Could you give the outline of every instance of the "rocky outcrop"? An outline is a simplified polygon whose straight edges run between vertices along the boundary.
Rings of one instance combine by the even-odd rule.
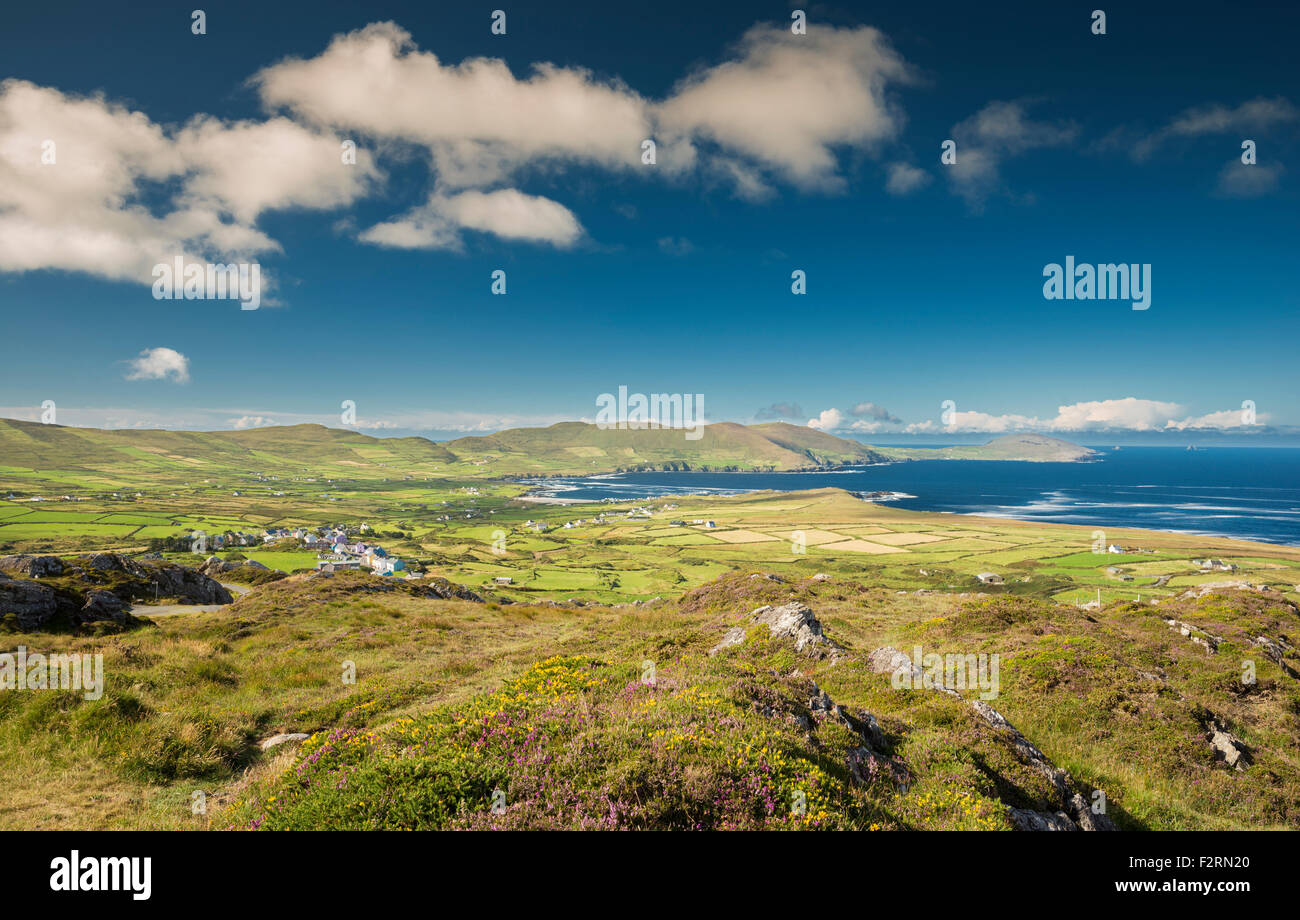
[[[61,575],[64,571],[64,563],[56,556],[39,556],[23,554],[0,556],[0,571],[36,578]]]
[[[1213,635],[1204,630],[1185,622],[1174,619],[1165,619],[1165,623],[1172,629],[1192,642],[1201,646],[1210,654],[1216,653],[1219,646],[1223,641],[1221,637]]]
[[[1262,649],[1267,657],[1276,663],[1290,677],[1300,679],[1300,672],[1286,660],[1286,656],[1296,651],[1285,639],[1272,639],[1260,634],[1249,641],[1256,646]]]
[[[182,598],[182,602],[206,605],[231,603],[234,599],[229,590],[212,578],[192,569],[172,564],[163,564],[155,567],[151,566],[149,572],[143,575],[156,587],[158,596]]]
[[[1068,772],[1056,766],[998,711],[981,698],[965,701],[984,721],[1010,742],[1020,760],[1045,779],[1054,791],[1061,807],[1056,813],[1012,808],[1008,810],[1015,827],[1024,830],[1118,830],[1113,822],[1103,813],[1095,813],[1086,798],[1077,791]],[[867,658],[868,665],[874,673],[905,674],[911,679],[905,683],[909,687],[931,689],[959,699],[963,699],[957,691],[925,680],[923,673],[910,657],[893,647],[887,646],[874,650]]]
[[[898,758],[890,756],[886,739],[880,725],[871,713],[863,711],[855,713],[835,703],[826,692],[813,682],[813,694],[808,704],[814,722],[833,721],[843,725],[856,736],[860,743],[846,751],[847,766],[855,781],[866,785],[885,772],[895,785],[906,791],[910,778],[906,767]]]
[[[801,602],[792,602],[779,606],[766,605],[751,611],[747,619],[749,623],[767,625],[771,636],[792,641],[796,651],[818,658],[829,659],[833,662],[839,659],[844,651],[842,646],[825,636],[820,623],[811,609]],[[726,648],[744,643],[746,632],[745,626],[737,626],[729,630],[709,654],[714,655]]]
[[[18,627],[23,631],[42,630],[58,611],[59,607],[55,592],[49,587],[36,582],[14,579],[0,573],[0,618],[11,614],[16,617]]]
[[[483,603],[484,599],[475,592],[464,586],[440,577],[431,577],[419,583],[418,588],[418,596],[442,599],[456,599],[479,603]]]
[[[184,604],[219,605],[231,603],[233,599],[227,588],[200,572],[169,562],[135,560],[117,553],[96,553],[83,557],[60,558],[47,556],[15,555],[0,557],[0,570],[28,576],[20,579],[0,574],[0,617],[13,613],[21,630],[63,629],[106,621],[122,625],[138,623],[129,613],[129,604],[136,599],[175,598]]]
[[[1112,831],[1118,829],[1103,812],[1094,812],[1086,798],[1074,789],[1073,781],[1068,772],[1056,766],[1031,742],[996,710],[984,700],[970,700],[970,706],[991,726],[1008,737],[1021,760],[1046,779],[1056,792],[1065,807],[1051,816],[1054,820],[1064,818],[1076,829],[1088,831]],[[1037,827],[1025,827],[1017,823],[1021,829],[1041,829]],[[1012,809],[1013,822],[1017,810]],[[1041,817],[1045,813],[1029,813]],[[1105,802],[1104,795],[1099,801]]]

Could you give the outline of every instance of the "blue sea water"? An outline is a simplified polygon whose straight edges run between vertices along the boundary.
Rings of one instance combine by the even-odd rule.
[[[945,460],[913,461],[810,473],[627,473],[546,481],[547,494],[569,499],[592,500],[642,498],[684,493],[731,494],[761,490],[785,491],[834,487],[860,492],[887,491],[905,494],[895,504],[910,509],[1089,525],[1174,531],[1300,545],[1300,448],[1206,448],[1193,451],[1170,447],[1128,447],[1118,450],[1102,448],[1102,460],[1088,463],[1046,463]]]

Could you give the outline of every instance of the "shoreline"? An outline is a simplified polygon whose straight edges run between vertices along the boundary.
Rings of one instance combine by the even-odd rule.
[[[1100,520],[1082,522],[1046,519],[1034,516],[1024,516],[1004,510],[990,511],[959,511],[939,509],[915,509],[899,505],[901,509],[924,515],[936,514],[1015,521],[1028,524],[1036,523],[1078,527],[1099,527],[1228,540],[1270,546],[1300,548],[1300,540],[1286,542],[1257,535],[1248,536],[1189,528],[1159,528]],[[708,493],[669,493],[618,498],[613,497],[585,499],[569,498],[538,493],[547,491],[545,486],[537,486],[537,492],[528,492],[516,497],[520,500],[534,504],[560,506],[605,504],[627,502],[649,502],[667,500],[683,501],[730,497],[771,490],[756,489]],[[888,490],[868,493],[844,488],[844,491],[864,502],[886,505],[917,497],[910,493]],[[789,494],[812,490],[787,490]]]

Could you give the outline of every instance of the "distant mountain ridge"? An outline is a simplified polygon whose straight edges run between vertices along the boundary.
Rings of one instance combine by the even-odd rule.
[[[310,424],[208,432],[149,429],[104,429],[78,428],[0,419],[0,466],[46,470],[97,470],[118,477],[164,470],[192,472],[194,476],[225,471],[280,476],[329,476],[368,479],[423,475],[554,476],[639,470],[724,471],[791,471],[920,459],[962,459],[1076,461],[1091,459],[1096,451],[1042,435],[1007,435],[981,446],[941,448],[877,448],[811,428],[779,422],[748,426],[726,421],[704,426],[698,440],[690,440],[681,428],[610,429],[579,422],[563,422],[543,428],[519,428],[439,443],[418,437],[378,438],[350,430]]]
[[[511,472],[561,473],[600,472],[643,469],[710,470],[789,470],[884,462],[890,459],[872,447],[812,429],[778,422],[752,426],[723,422],[704,426],[699,440],[687,440],[685,428],[610,429],[579,422],[563,422],[544,428],[509,429],[491,435],[462,438],[445,443],[447,449],[463,460]]]

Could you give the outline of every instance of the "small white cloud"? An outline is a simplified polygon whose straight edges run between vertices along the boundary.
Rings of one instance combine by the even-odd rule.
[[[688,238],[668,236],[659,239],[656,243],[662,252],[669,255],[680,256],[688,255],[694,251],[694,246]]]
[[[850,431],[864,433],[875,433],[885,430],[896,430],[901,420],[894,417],[881,407],[871,403],[859,403],[849,412],[858,418],[851,418],[838,408],[830,408],[822,411],[817,418],[808,420],[807,427],[829,432],[838,431]]]
[[[904,162],[896,162],[889,166],[887,172],[886,190],[890,195],[905,196],[929,183],[931,178],[930,174],[920,168]]]
[[[233,429],[245,429],[272,426],[276,424],[275,420],[267,417],[258,415],[254,416],[247,415],[239,417],[228,419],[227,422]]]
[[[460,229],[467,229],[494,234],[502,238],[550,244],[562,249],[571,246],[582,234],[582,227],[569,209],[550,199],[525,194],[514,189],[501,189],[490,192],[471,190],[448,197],[436,194],[424,205],[395,220],[371,227],[358,236],[362,241],[395,248],[424,249],[457,249],[461,248]]]
[[[811,419],[807,422],[807,427],[825,431],[832,431],[842,428],[845,423],[845,417],[841,411],[832,407],[821,412],[817,418]]]
[[[1236,158],[1227,163],[1220,172],[1217,188],[1219,194],[1226,197],[1248,198],[1269,194],[1277,188],[1284,169],[1280,163],[1246,165]]]
[[[139,356],[131,360],[131,370],[124,378],[129,380],[170,379],[178,383],[189,383],[188,357],[170,348],[158,347],[142,351]]]
[[[1142,139],[1134,146],[1133,155],[1138,160],[1148,158],[1162,143],[1171,138],[1192,137],[1236,131],[1240,132],[1265,130],[1275,124],[1300,120],[1300,111],[1287,98],[1279,97],[1270,99],[1261,97],[1233,107],[1217,104],[1191,108],[1182,112],[1161,129]]]
[[[953,127],[952,136],[957,145],[955,163],[943,167],[954,191],[963,197],[972,208],[979,209],[987,198],[1002,191],[1001,165],[1004,160],[1034,149],[1065,145],[1073,141],[1078,135],[1078,127],[1066,122],[1050,123],[1033,121],[1028,118],[1023,105],[1017,102],[994,101],[969,118]]]

